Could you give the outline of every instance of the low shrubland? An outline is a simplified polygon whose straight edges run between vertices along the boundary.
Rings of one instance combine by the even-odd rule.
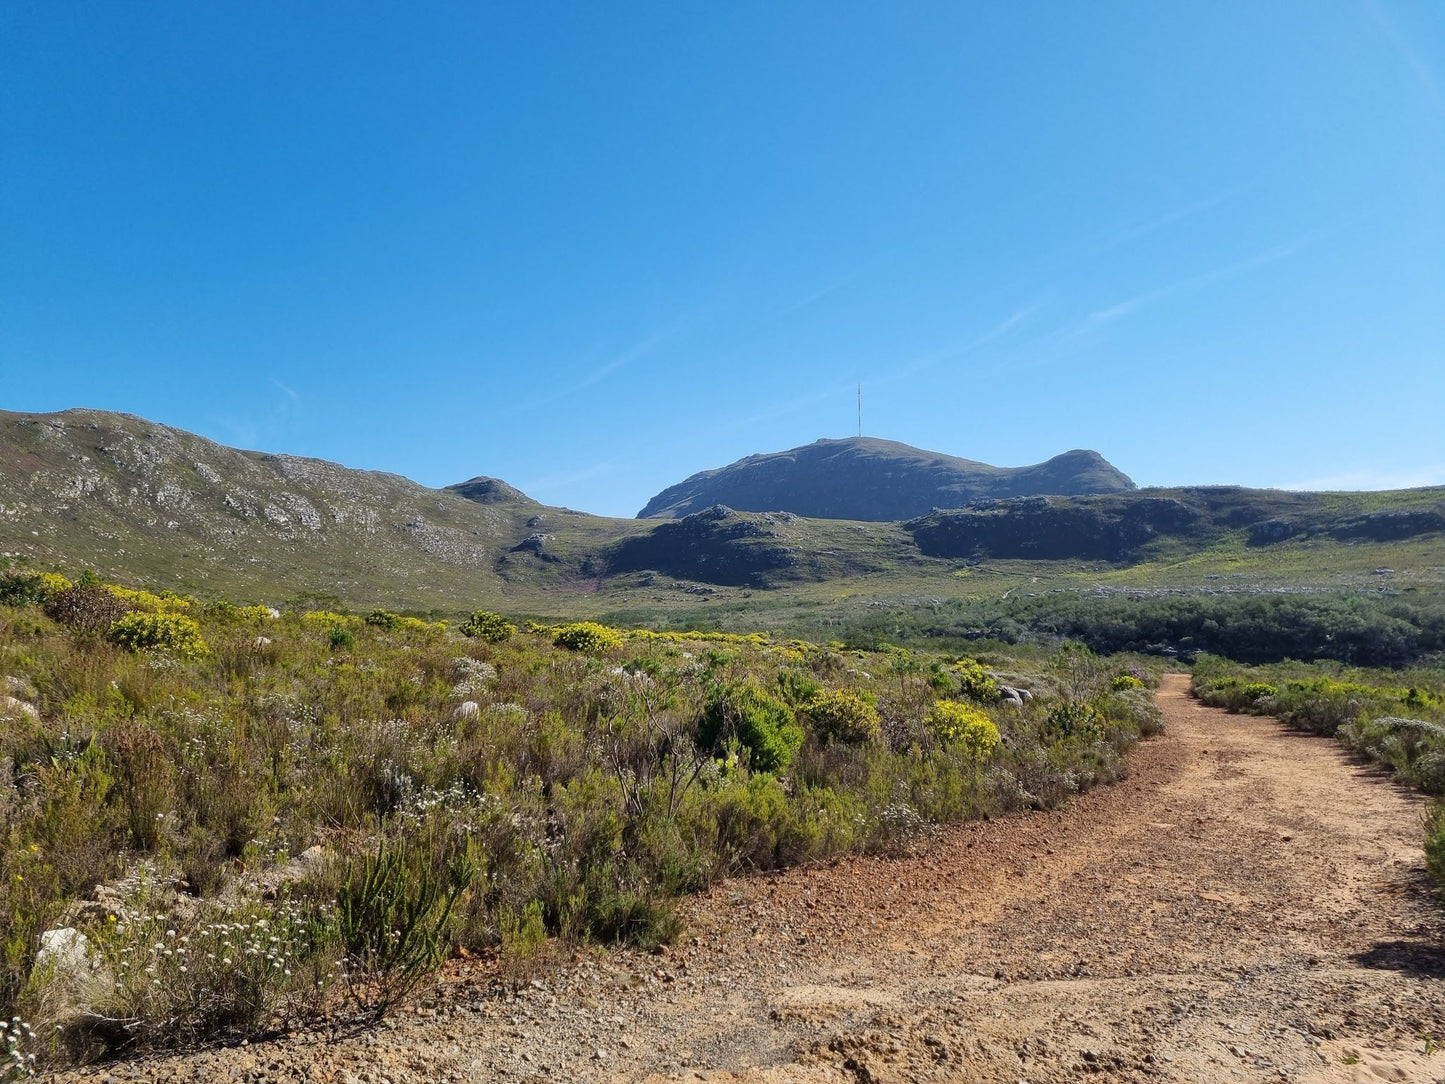
[[[927,606],[878,607],[842,618],[850,642],[865,643],[878,639],[957,644],[986,640],[1015,644],[1073,638],[1101,653],[1137,652],[1190,658],[1208,652],[1259,665],[1292,659],[1333,660],[1356,666],[1407,667],[1445,651],[1445,594],[1374,591],[1198,593],[1169,591],[1157,594],[1041,591],[1037,594],[938,600]]]
[[[843,852],[905,848],[938,823],[1057,805],[1086,787],[1118,777],[1126,749],[1160,720],[1147,691],[1116,680],[1125,668],[1076,646],[1027,660],[849,649],[755,635],[630,633],[593,623],[515,628],[496,614],[473,614],[459,631],[390,613],[297,612],[116,592],[98,584],[0,582],[0,671],[11,697],[0,721],[0,1012],[34,1028],[12,1041],[44,1061],[255,1034],[324,1017],[375,1017],[404,1000],[454,951],[497,956],[503,974],[530,975],[551,940],[654,945],[678,933],[674,900],[725,875],[787,866]],[[1005,703],[998,682],[1034,695]]]
[[[1426,793],[1434,800],[1426,823],[1427,870],[1445,892],[1445,756],[1445,669],[1422,667],[1406,670],[1361,669],[1323,663],[1288,663],[1248,668],[1221,658],[1204,657],[1195,664],[1192,687],[1203,702],[1237,712],[1275,716],[1292,725],[1335,738],[1359,754],[1389,770],[1395,778]]]

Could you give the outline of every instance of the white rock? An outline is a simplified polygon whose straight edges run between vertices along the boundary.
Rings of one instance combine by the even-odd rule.
[[[31,703],[6,695],[0,701],[0,716],[7,716],[26,715],[32,717],[38,716],[38,711]]]
[[[62,1006],[77,1014],[106,994],[114,986],[114,979],[103,965],[91,957],[91,944],[84,934],[72,927],[59,927],[42,932],[33,972],[45,976],[49,996],[56,999],[57,1010]]]
[[[453,720],[458,721],[478,718],[480,715],[480,705],[475,701],[468,700],[459,704],[453,712]]]
[[[35,958],[36,968],[53,966],[58,970],[89,970],[89,939],[74,927],[61,927],[45,931],[40,936],[40,945]]]
[[[265,636],[258,636],[254,639],[253,643],[256,648],[263,648],[268,646],[272,643],[271,639]]]

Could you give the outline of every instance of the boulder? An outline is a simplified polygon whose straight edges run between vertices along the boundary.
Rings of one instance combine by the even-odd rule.
[[[102,963],[92,955],[91,943],[84,934],[74,927],[58,927],[44,931],[40,937],[32,975],[44,977],[47,1001],[54,1005],[67,1007],[60,1014],[72,1013],[76,1015],[95,1003],[113,987],[114,979]]]
[[[38,717],[38,711],[34,705],[10,695],[4,695],[0,700],[0,717],[17,717],[21,715],[32,717]]]

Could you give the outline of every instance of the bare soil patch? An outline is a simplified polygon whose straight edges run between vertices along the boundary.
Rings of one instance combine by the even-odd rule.
[[[1229,715],[1189,699],[1186,677],[1175,675],[1159,693],[1169,732],[1138,747],[1124,782],[1083,795],[1066,810],[949,828],[916,857],[849,859],[772,876],[731,880],[687,904],[688,931],[679,947],[656,956],[624,952],[582,958],[515,995],[501,993],[484,964],[457,963],[436,998],[400,1019],[362,1034],[296,1036],[276,1042],[99,1067],[65,1075],[65,1080],[418,1082],[423,1081],[957,1081],[1043,1084],[1066,1081],[1445,1081],[1445,1004],[1445,921],[1427,897],[1420,846],[1421,801],[1325,739],[1301,734],[1268,719]]]

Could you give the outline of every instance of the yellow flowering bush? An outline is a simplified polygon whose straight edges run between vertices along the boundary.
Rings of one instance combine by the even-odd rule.
[[[952,700],[937,700],[925,720],[925,726],[929,734],[941,745],[959,747],[976,761],[988,756],[1000,742],[1000,733],[992,719],[980,709]]]
[[[120,618],[111,626],[108,636],[111,641],[131,651],[162,650],[190,660],[202,658],[210,652],[202,636],[200,627],[195,620],[182,614],[135,611]]]
[[[164,613],[184,611],[190,608],[190,600],[172,592],[165,592],[158,594],[143,590],[131,589],[116,584],[104,584],[105,589],[113,595],[133,608],[154,613]]]
[[[561,625],[553,633],[553,645],[584,653],[595,654],[621,647],[624,642],[623,634],[617,629],[594,622],[579,622]]]

